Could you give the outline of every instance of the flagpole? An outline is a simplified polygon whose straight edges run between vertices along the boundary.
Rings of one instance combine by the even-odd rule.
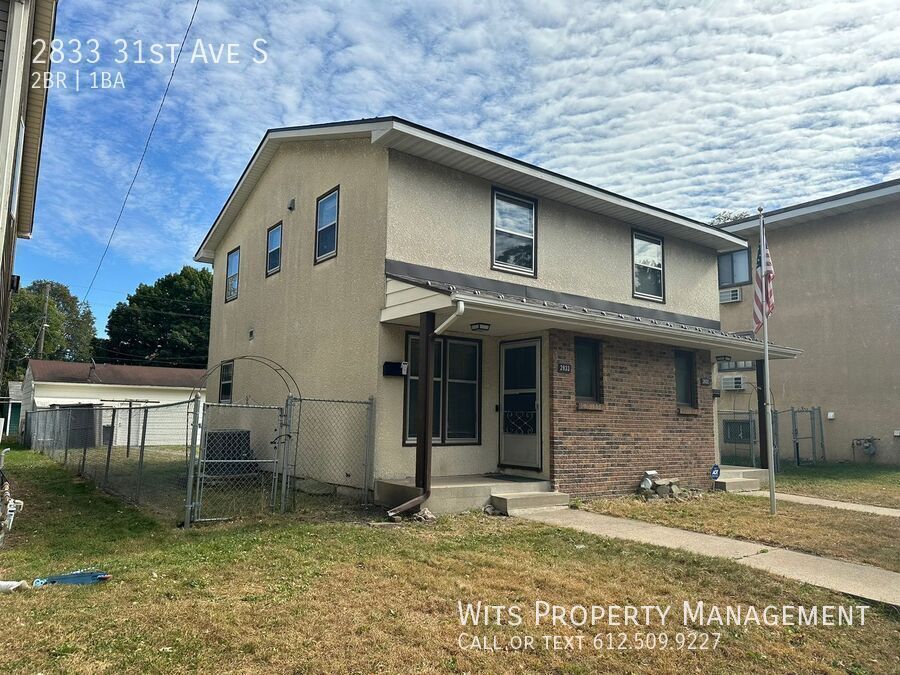
[[[768,252],[763,213],[763,206],[758,207],[760,230],[760,258],[763,293],[762,319],[764,350],[764,378],[765,389],[764,394],[767,437],[768,478],[771,515],[776,515],[777,511],[775,491],[775,471],[773,441],[773,432],[769,362],[768,316],[768,300],[770,296],[768,275],[766,273],[768,262]]]

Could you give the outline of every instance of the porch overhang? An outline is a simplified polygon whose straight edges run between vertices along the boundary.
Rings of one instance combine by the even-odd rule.
[[[434,311],[439,324],[457,312],[459,302],[464,304],[464,314],[453,323],[449,330],[469,334],[472,323],[490,324],[490,330],[474,334],[500,337],[529,334],[551,329],[560,329],[710,351],[713,357],[726,357],[732,361],[759,360],[763,355],[763,342],[747,335],[730,333],[718,329],[670,320],[646,317],[525,297],[518,297],[476,289],[463,289],[439,282],[405,279],[389,276],[386,303],[381,315],[381,322],[417,327],[419,312]],[[769,343],[769,354],[772,359],[796,358],[803,350]]]

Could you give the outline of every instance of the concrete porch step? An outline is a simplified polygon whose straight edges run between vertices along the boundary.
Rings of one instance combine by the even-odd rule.
[[[724,465],[720,467],[720,478],[746,478],[757,479],[761,485],[768,485],[768,470],[759,468]]]
[[[714,490],[730,492],[735,492],[754,491],[760,489],[760,481],[755,478],[731,477],[721,477],[714,482]]]
[[[491,495],[491,504],[499,511],[507,515],[513,516],[519,513],[539,509],[547,509],[568,508],[570,498],[568,494],[557,492],[517,492],[495,494]]]

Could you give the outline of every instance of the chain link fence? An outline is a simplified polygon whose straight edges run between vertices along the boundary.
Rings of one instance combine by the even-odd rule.
[[[218,521],[292,509],[299,494],[332,496],[364,504],[370,503],[372,488],[374,399],[355,401],[289,397],[282,406],[204,403],[196,399],[167,405],[115,407],[92,405],[39,409],[26,414],[25,441],[29,448],[43,453],[126,502],[148,508],[166,519],[187,523]]]

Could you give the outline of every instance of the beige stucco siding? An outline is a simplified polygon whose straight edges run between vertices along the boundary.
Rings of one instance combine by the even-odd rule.
[[[769,231],[769,246],[776,272],[775,290],[776,310],[769,324],[771,341],[799,347],[805,352],[795,360],[771,362],[774,403],[778,410],[803,406],[821,406],[823,413],[835,412],[835,420],[823,420],[828,459],[850,458],[850,439],[872,435],[880,439],[875,462],[900,462],[900,438],[893,437],[893,431],[900,428],[900,274],[896,269],[900,253],[900,219],[896,205],[887,205]],[[722,324],[726,330],[751,330],[753,285],[745,286],[743,302],[721,305]],[[748,404],[755,407],[755,396],[723,394],[720,409],[746,409]],[[782,443],[782,455],[790,454],[789,443]],[[754,372],[740,373],[754,381]],[[759,237],[753,238],[754,255]],[[790,425],[781,427],[789,436]]]
[[[298,142],[282,148],[274,158],[216,250],[209,365],[248,354],[264,355],[284,365],[298,380],[303,396],[362,399],[374,394],[379,373],[377,358],[379,313],[384,301],[384,247],[387,151],[360,140]],[[233,401],[248,399],[267,404],[282,402],[287,393],[277,376],[259,364],[239,360],[235,366]],[[338,256],[314,266],[316,199],[339,184],[340,188]],[[266,230],[279,221],[283,223],[281,272],[265,277]],[[239,294],[238,299],[224,303],[227,252],[241,246]],[[210,382],[210,400],[218,400],[218,376]],[[295,211],[288,211],[289,200],[295,199]]]
[[[659,310],[718,320],[716,255],[708,249],[670,237],[664,242],[666,303],[657,303],[632,297],[631,237],[632,229],[629,225],[546,199],[539,200],[537,215],[537,279],[491,269],[492,183],[394,150],[390,152],[387,258],[462,273]]]

